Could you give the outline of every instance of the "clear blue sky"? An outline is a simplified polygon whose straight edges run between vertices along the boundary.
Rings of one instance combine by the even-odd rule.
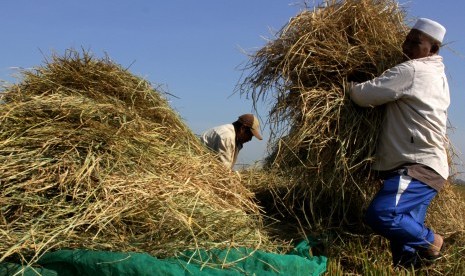
[[[180,0],[91,0],[68,1],[58,0],[15,0],[2,2],[0,17],[2,24],[2,41],[0,45],[0,79],[10,82],[17,81],[12,77],[16,72],[15,67],[29,68],[43,64],[43,60],[53,52],[61,54],[68,48],[87,49],[99,57],[106,53],[117,63],[129,68],[132,73],[145,78],[178,98],[171,98],[171,104],[180,114],[195,133],[200,133],[210,127],[234,121],[238,115],[252,111],[251,101],[232,93],[242,73],[238,68],[248,60],[242,49],[251,52],[262,47],[266,42],[264,38],[269,38],[301,10],[303,1],[271,0],[200,0],[196,1]],[[445,40],[455,52],[445,48],[440,51],[444,57],[450,84],[452,103],[449,110],[449,120],[456,129],[449,134],[453,143],[461,153],[465,152],[465,101],[464,90],[465,20],[463,16],[465,1],[447,0],[441,2],[430,0],[399,1],[406,6],[409,16],[430,18],[440,22],[448,29]],[[264,141],[252,141],[246,144],[239,157],[239,163],[250,163],[263,157],[266,149],[267,129],[264,129]],[[259,115],[266,118],[267,110],[261,109]]]

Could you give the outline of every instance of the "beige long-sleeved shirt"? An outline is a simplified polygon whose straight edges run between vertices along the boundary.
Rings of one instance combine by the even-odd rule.
[[[382,171],[394,169],[406,163],[414,163],[426,165],[434,170],[446,180],[449,174],[447,154],[447,139],[446,135],[447,119],[447,109],[450,103],[449,88],[441,55],[434,56],[406,61],[388,70],[378,77],[369,81],[353,85],[350,94],[352,100],[357,104],[366,107],[386,104],[386,112],[378,142],[373,169]]]
[[[242,149],[243,145],[239,143],[237,143],[235,130],[233,124],[227,124],[219,126],[210,129],[203,133],[200,139],[205,145],[217,153],[220,160],[226,167],[232,169],[236,162],[239,151]]]

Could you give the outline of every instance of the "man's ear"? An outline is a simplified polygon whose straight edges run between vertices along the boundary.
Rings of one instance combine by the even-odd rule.
[[[430,53],[435,54],[437,54],[439,51],[439,45],[435,43],[433,44],[432,45],[430,51]]]

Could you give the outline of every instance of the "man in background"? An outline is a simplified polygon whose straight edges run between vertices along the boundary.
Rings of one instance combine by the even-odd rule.
[[[242,148],[244,143],[251,141],[253,136],[262,141],[262,137],[259,130],[259,123],[257,118],[252,114],[243,114],[233,123],[221,125],[210,129],[203,133],[200,139],[203,144],[218,154],[219,160],[228,168],[232,170],[236,162],[239,152]]]

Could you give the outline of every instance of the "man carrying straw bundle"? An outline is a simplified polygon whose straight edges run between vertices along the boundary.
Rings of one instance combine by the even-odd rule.
[[[262,137],[259,131],[259,123],[257,118],[252,114],[243,114],[234,122],[230,124],[226,124],[212,128],[203,133],[201,140],[203,144],[204,144],[218,154],[219,160],[228,168],[232,170],[236,162],[239,151],[242,149],[244,143],[251,141],[253,136],[262,141]]]
[[[433,260],[438,258],[443,244],[443,238],[424,225],[427,208],[433,198],[444,185],[449,174],[448,161],[446,150],[446,131],[447,111],[450,101],[448,84],[441,56],[437,55],[446,31],[442,25],[429,19],[420,18],[409,32],[402,46],[406,61],[384,72],[381,76],[362,83],[350,83],[350,98],[358,105],[365,107],[385,105],[386,112],[378,142],[376,157],[373,168],[379,172],[384,184],[369,206],[366,216],[366,222],[374,231],[389,239],[394,266],[420,267],[424,259]]]

